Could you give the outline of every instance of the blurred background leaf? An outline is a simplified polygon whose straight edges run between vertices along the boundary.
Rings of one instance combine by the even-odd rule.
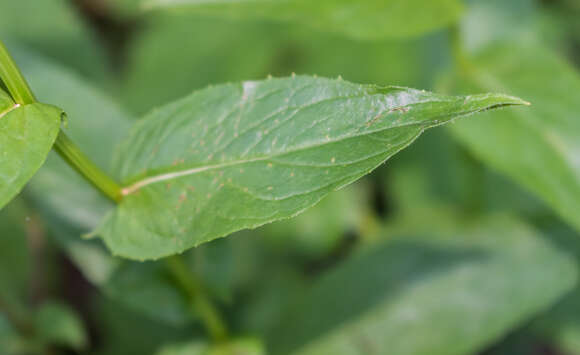
[[[156,355],[261,355],[265,354],[262,345],[258,340],[251,338],[242,338],[238,339],[235,339],[227,343],[218,345],[209,345],[201,341],[194,341],[185,343],[168,345],[164,346]]]
[[[97,35],[83,20],[67,0],[47,0],[43,1],[29,0],[12,1],[4,0],[0,2],[0,34],[3,39],[10,38],[21,44],[30,46],[50,57],[78,71],[84,75],[103,83],[109,66],[104,52],[97,42]]]
[[[580,230],[580,219],[576,211],[580,210],[580,167],[578,160],[580,153],[580,122],[579,118],[580,107],[574,93],[580,90],[580,77],[573,68],[548,50],[534,46],[522,46],[512,43],[490,48],[473,61],[469,61],[459,71],[454,92],[470,92],[474,90],[498,90],[523,97],[533,103],[534,110],[516,109],[511,112],[489,113],[482,119],[463,121],[451,127],[454,134],[480,158],[497,170],[511,177],[541,197],[569,223]]]
[[[276,76],[289,75],[294,72],[332,77],[342,76],[347,80],[364,83],[412,85],[419,82],[426,71],[422,66],[421,39],[409,42],[393,41],[361,42],[342,38],[338,36],[321,34],[290,26],[269,24],[237,22],[220,19],[210,19],[186,13],[156,13],[146,18],[147,26],[138,34],[128,48],[126,80],[122,84],[125,101],[136,112],[141,113],[211,84],[252,79],[263,79],[269,74]]]
[[[273,354],[313,354],[324,353],[343,354],[392,353],[401,354],[465,354],[479,350],[505,331],[544,309],[568,291],[576,282],[575,265],[571,258],[550,246],[534,230],[523,224],[506,217],[496,217],[482,222],[450,235],[436,232],[393,238],[388,242],[357,255],[323,277],[292,306],[279,326],[271,330],[270,346]]]
[[[35,316],[35,326],[37,330],[37,335],[41,342],[70,347],[77,350],[82,350],[88,345],[84,328],[82,322],[77,314],[68,305],[52,301],[47,301],[40,306]]]
[[[416,36],[450,24],[458,19],[462,9],[461,2],[457,0],[409,0],[405,1],[389,0],[360,0],[356,2],[349,1],[321,0],[314,2],[306,0],[275,1],[271,0],[206,1],[187,0],[125,0],[120,3],[126,11],[132,8],[136,11],[142,10],[169,9],[181,12],[187,12],[216,17],[244,18],[297,23],[317,30],[340,33],[358,39],[374,39]]]
[[[69,113],[68,134],[106,170],[116,141],[124,135],[135,116],[208,85],[296,73],[345,78],[354,82],[399,85],[472,94],[493,88],[523,97],[534,104],[528,109],[479,117],[446,129],[427,132],[414,144],[359,183],[338,192],[302,216],[207,244],[182,255],[190,270],[199,275],[230,327],[234,338],[248,333],[276,344],[275,329],[299,325],[289,344],[280,340],[278,349],[333,347],[355,338],[359,342],[340,349],[367,352],[385,339],[411,353],[420,353],[429,344],[435,344],[427,353],[501,355],[580,354],[580,292],[574,280],[580,255],[577,210],[577,112],[575,97],[580,60],[579,7],[577,0],[470,0],[451,4],[464,11],[441,17],[420,35],[402,38],[420,17],[402,17],[385,24],[408,23],[394,38],[359,40],[338,31],[286,22],[245,14],[206,14],[181,8],[135,13],[129,1],[78,0],[0,1],[0,36],[5,39],[40,99],[63,106]],[[81,239],[112,206],[54,156],[19,199],[0,212],[0,354],[39,353],[47,349],[24,328],[33,329],[38,306],[51,299],[71,307],[83,320],[89,347],[83,353],[108,355],[155,354],[165,351],[187,351],[196,342],[207,351],[208,338],[163,263],[130,263],[111,256],[98,240]],[[391,288],[381,293],[380,283],[330,316],[349,320],[341,324],[316,323],[314,315],[303,328],[301,318],[335,307],[355,289],[343,286],[367,281],[366,274],[386,278]],[[453,33],[460,34],[460,52],[480,80],[457,75]],[[365,340],[363,323],[396,325],[376,339]],[[324,302],[299,306],[306,295],[327,289],[338,289]],[[518,216],[514,218],[486,219],[483,227],[471,222],[491,213]],[[334,344],[330,338],[351,326],[357,329]],[[422,1],[421,11],[448,2]],[[80,352],[51,345],[52,354]],[[22,323],[4,310],[21,310]],[[320,329],[318,336],[305,335],[309,326]],[[524,165],[526,174],[517,173],[514,168]],[[295,307],[314,310],[307,315]],[[401,8],[417,3],[409,0]]]

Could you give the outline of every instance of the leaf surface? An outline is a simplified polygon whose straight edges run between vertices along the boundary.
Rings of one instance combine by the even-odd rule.
[[[252,228],[277,220],[294,216],[316,203],[328,193],[351,183],[369,172],[417,138],[425,129],[448,122],[458,117],[501,106],[524,104],[519,98],[490,94],[465,97],[448,97],[406,88],[367,86],[342,81],[309,77],[293,77],[223,85],[200,91],[152,113],[138,123],[127,140],[122,144],[116,159],[117,170],[125,184],[124,199],[98,230],[113,253],[133,259],[151,259],[173,254],[244,228]]]
[[[44,162],[59,132],[63,111],[53,106],[37,103],[22,106],[8,100],[0,94],[0,209],[16,196],[41,166]]]
[[[452,355],[476,353],[503,334],[552,304],[573,287],[577,276],[575,263],[569,256],[555,248],[530,227],[510,217],[500,216],[485,219],[454,232],[428,232],[395,236],[390,240],[362,251],[340,266],[322,277],[291,306],[280,320],[280,325],[271,330],[270,354],[332,354],[341,355],[390,353],[401,355],[443,354]]]
[[[580,145],[580,102],[577,97],[580,90],[580,76],[572,67],[550,52],[539,47],[506,45],[491,48],[477,58],[469,74],[457,80],[458,90],[495,90],[521,96],[532,102],[532,110],[515,109],[509,112],[487,113],[485,119],[461,122],[451,128],[454,135],[478,157],[495,169],[511,178],[541,198],[569,223],[580,231]]]
[[[320,0],[316,1],[306,0],[291,0],[287,1],[273,0],[241,0],[237,1],[221,0],[145,0],[140,2],[143,8],[178,8],[183,11],[189,11],[201,14],[215,16],[223,16],[235,18],[254,18],[302,24],[320,30],[340,33],[359,39],[401,38],[415,36],[446,26],[457,20],[462,11],[461,3],[456,0],[360,0],[356,1],[348,0]]]

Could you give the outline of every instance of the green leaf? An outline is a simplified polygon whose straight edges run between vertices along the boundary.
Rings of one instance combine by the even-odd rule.
[[[84,349],[87,345],[87,337],[81,320],[74,310],[65,304],[54,302],[45,302],[36,313],[35,321],[36,331],[36,336],[44,343],[65,346],[78,350]]]
[[[349,354],[390,353],[400,355],[440,354],[453,355],[476,353],[506,332],[552,304],[573,287],[576,281],[576,265],[570,257],[553,247],[534,230],[522,223],[508,217],[496,217],[485,219],[453,233],[427,232],[416,235],[409,234],[391,237],[388,241],[359,252],[351,259],[322,277],[291,306],[280,320],[280,325],[271,330],[270,354]]]
[[[580,102],[577,97],[580,90],[580,76],[572,67],[550,52],[539,47],[521,47],[512,44],[491,48],[477,58],[465,76],[457,78],[457,90],[495,90],[521,96],[532,102],[532,109],[487,113],[485,119],[462,122],[452,126],[452,133],[479,158],[501,173],[505,174],[541,198],[569,223],[580,231],[580,161]]]
[[[189,11],[205,15],[238,18],[254,18],[295,23],[325,31],[341,33],[358,39],[402,38],[420,35],[448,25],[457,21],[462,11],[461,1],[453,0],[365,0],[352,1],[320,0],[316,1],[306,0],[291,0],[287,1],[265,0],[241,0],[237,1],[223,0],[142,0],[142,7],[148,9],[177,7],[183,11]]]
[[[185,343],[166,345],[157,352],[157,355],[261,355],[265,354],[262,343],[258,339],[250,338],[239,338],[217,345],[210,345],[203,341],[193,341]]]
[[[125,184],[123,200],[97,231],[115,254],[134,259],[150,259],[170,255],[241,229],[257,227],[266,223],[293,216],[313,205],[330,192],[345,186],[371,171],[391,156],[408,145],[426,129],[448,122],[458,117],[501,106],[526,104],[518,98],[490,94],[466,97],[449,97],[405,88],[356,85],[340,80],[320,79],[309,76],[222,85],[197,92],[190,96],[153,112],[137,124],[129,138],[123,142],[116,159],[118,170]]]
[[[3,101],[4,109],[0,111],[0,209],[4,206],[18,194],[44,162],[54,143],[60,129],[61,119],[63,111],[53,106],[37,103],[22,106],[14,103],[9,103],[4,97]]]

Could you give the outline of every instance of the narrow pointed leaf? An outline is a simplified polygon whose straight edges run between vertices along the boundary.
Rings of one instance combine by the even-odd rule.
[[[239,18],[253,18],[301,24],[324,31],[341,33],[359,39],[401,38],[420,35],[438,28],[442,28],[456,21],[462,12],[461,2],[456,0],[373,0],[342,1],[328,0],[293,0],[287,1],[265,0],[240,0],[236,1],[224,0],[141,0],[136,2],[146,9],[177,8],[181,11],[187,11],[206,15]]]
[[[294,77],[223,85],[203,90],[154,112],[138,123],[120,149],[117,159],[117,169],[125,184],[123,201],[108,217],[98,231],[113,252],[126,257],[140,259],[157,258],[179,252],[241,229],[255,227],[277,220],[294,216],[316,203],[327,194],[352,182],[371,171],[391,156],[408,145],[426,129],[472,113],[502,106],[523,104],[522,100],[507,96],[490,94],[466,97],[448,97],[406,88],[367,86],[342,81],[307,77]]]
[[[580,231],[580,135],[580,75],[569,65],[548,50],[538,47],[520,47],[515,51],[513,45],[491,47],[476,59],[469,74],[457,79],[456,83],[459,91],[472,90],[499,90],[524,97],[533,103],[532,109],[518,109],[508,112],[488,113],[486,119],[461,122],[451,128],[457,138],[487,164],[508,176],[541,198],[571,225]]]
[[[60,127],[62,112],[63,111],[53,106],[37,103],[22,106],[13,102],[4,94],[0,92],[0,209],[18,194],[44,162],[58,134]]]

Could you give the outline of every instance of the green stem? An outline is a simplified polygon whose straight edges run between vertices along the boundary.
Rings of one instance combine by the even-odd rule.
[[[107,197],[116,202],[120,202],[122,198],[121,187],[111,178],[102,171],[67,137],[65,133],[61,131],[54,146],[55,149],[64,160]],[[10,93],[15,102],[23,105],[35,103],[36,100],[26,81],[3,43],[0,40],[0,78]]]
[[[217,310],[206,293],[201,282],[196,275],[192,273],[183,260],[181,256],[177,255],[165,259],[168,267],[176,281],[187,294],[190,300],[193,310],[201,319],[214,341],[219,342],[225,341],[227,337],[227,329],[225,324]]]
[[[23,105],[37,102],[26,81],[7,50],[4,44],[0,40],[0,77],[3,81],[9,91],[15,102]]]
[[[54,148],[57,152],[65,161],[108,198],[117,203],[121,201],[122,197],[121,188],[117,182],[103,172],[69,139],[63,131],[61,131],[55,143]]]

